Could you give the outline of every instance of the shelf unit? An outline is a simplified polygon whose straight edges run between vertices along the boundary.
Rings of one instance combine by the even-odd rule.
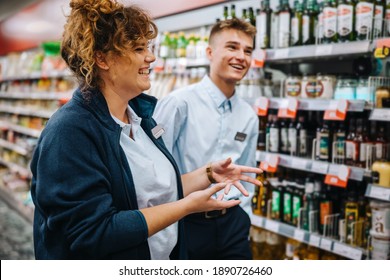
[[[388,202],[390,202],[390,188],[377,185],[373,184],[368,184],[367,187],[365,195],[370,198],[377,199]]]

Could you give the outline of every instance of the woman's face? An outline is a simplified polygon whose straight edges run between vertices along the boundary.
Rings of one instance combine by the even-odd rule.
[[[148,40],[140,40],[140,41],[135,47],[126,54],[121,56],[113,55],[107,57],[108,72],[102,75],[104,80],[106,89],[109,89],[126,98],[130,99],[149,89],[151,85],[149,76],[151,63],[155,61],[155,57],[149,49]]]

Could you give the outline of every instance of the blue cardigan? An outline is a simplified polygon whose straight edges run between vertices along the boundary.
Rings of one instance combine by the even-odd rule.
[[[125,155],[120,145],[121,128],[111,117],[105,98],[99,91],[94,91],[90,101],[86,101],[77,89],[72,99],[55,113],[48,122],[40,137],[31,162],[32,177],[31,194],[35,205],[34,222],[34,238],[35,258],[40,259],[151,259],[147,240],[149,232],[144,217],[138,209],[133,177]],[[128,103],[142,120],[141,126],[154,143],[166,156],[175,168],[177,178],[179,199],[183,197],[180,173],[173,158],[166,149],[161,137],[156,140],[150,130],[157,125],[152,116],[157,100],[153,97],[142,94]],[[178,242],[171,254],[171,259],[186,259],[183,234],[183,224],[180,220]],[[143,174],[133,174],[138,177]]]

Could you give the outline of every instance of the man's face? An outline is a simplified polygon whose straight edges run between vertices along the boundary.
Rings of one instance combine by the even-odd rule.
[[[247,72],[251,64],[251,59],[253,48],[253,39],[248,35],[241,31],[231,29],[227,29],[215,35],[207,50],[207,54],[210,61],[210,77],[217,83],[222,82],[226,84],[235,84],[243,78]]]

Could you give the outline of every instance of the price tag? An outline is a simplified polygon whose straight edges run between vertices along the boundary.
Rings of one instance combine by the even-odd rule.
[[[325,184],[333,185],[334,186],[346,188],[348,181],[348,180],[350,173],[350,169],[349,167],[344,165],[340,165],[338,169],[338,173],[336,174],[327,174],[325,178]]]
[[[265,62],[266,56],[266,51],[258,48],[256,48],[252,53],[252,58],[251,67],[254,68],[263,68]]]
[[[260,97],[256,99],[255,102],[254,106],[255,110],[256,111],[258,116],[267,116],[269,105],[270,102],[268,98],[264,97]]]
[[[328,108],[328,109],[325,110],[324,115],[324,119],[327,120],[337,120],[342,121],[340,120],[345,120],[348,108],[349,102],[346,100],[341,99],[343,100],[334,100],[330,101]]]
[[[371,190],[369,196],[369,197],[374,198],[376,198],[382,200],[390,200],[390,188],[385,188],[372,185],[371,186]]]
[[[265,227],[268,230],[272,232],[277,233],[279,232],[279,223],[276,222],[271,220],[266,220]]]
[[[313,173],[326,174],[328,172],[329,164],[324,162],[322,162],[314,161],[312,164],[311,171],[315,172]]]
[[[261,169],[267,172],[271,172],[272,173],[276,172],[280,159],[280,158],[278,155],[274,154],[267,154],[264,161],[261,161],[260,166]]]
[[[340,243],[334,243],[334,245],[333,252],[339,255],[346,257],[350,259],[357,260],[361,260],[362,256],[362,251],[358,249],[350,247],[344,244]]]
[[[308,161],[304,159],[297,158],[293,158],[291,163],[291,167],[295,168],[293,169],[307,170],[307,165]]]
[[[386,121],[390,121],[390,109],[373,109],[372,111],[369,119],[371,120]]]
[[[252,225],[259,227],[264,227],[264,221],[263,217],[256,215],[252,215],[251,217],[251,221]]]
[[[333,241],[325,238],[321,238],[320,247],[320,248],[325,250],[330,251],[332,250],[332,245]]]
[[[332,54],[333,46],[331,45],[318,45],[317,47],[316,45],[315,54],[317,56],[324,56]]]
[[[305,231],[299,229],[295,229],[294,232],[294,239],[302,242],[303,240],[304,242],[305,232]]]
[[[309,245],[311,245],[315,247],[319,247],[321,238],[319,236],[315,235],[311,234],[313,235],[310,235],[309,241]]]
[[[276,49],[275,52],[274,58],[277,59],[284,59],[289,57],[289,48],[285,48],[281,49]]]
[[[278,117],[281,118],[290,118],[295,119],[298,108],[299,103],[297,99],[292,98],[288,98],[286,101],[285,99],[283,103],[282,101],[281,107],[278,111]]]

